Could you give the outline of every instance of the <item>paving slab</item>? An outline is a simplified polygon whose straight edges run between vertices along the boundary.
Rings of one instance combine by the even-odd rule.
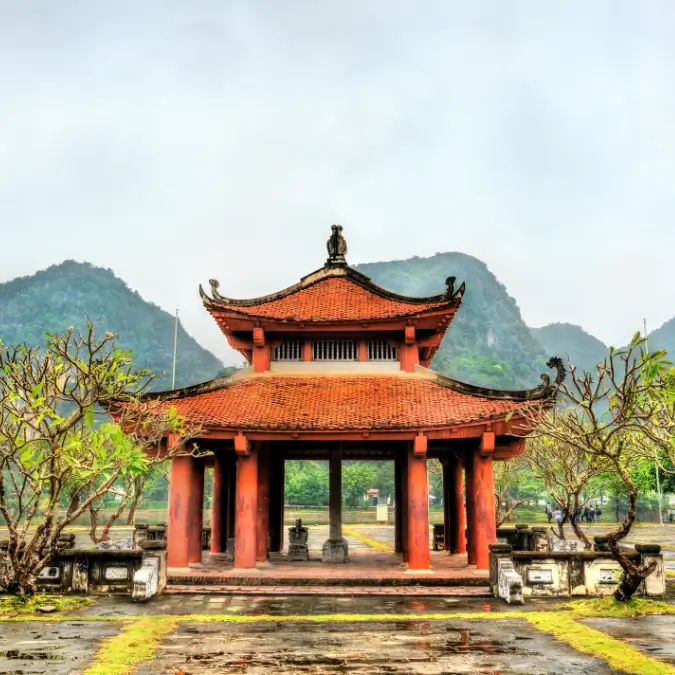
[[[663,616],[645,616],[632,619],[626,618],[605,619],[601,618],[583,620],[585,623],[614,637],[630,644],[648,656],[659,659],[675,665],[675,616]]]
[[[0,623],[0,675],[36,675],[40,674],[59,675],[74,675],[82,672],[89,665],[103,638],[115,635],[119,632],[120,626],[110,622],[27,622],[16,623]]]
[[[498,599],[449,596],[441,597],[373,596],[368,597],[336,595],[287,595],[233,595],[215,596],[209,593],[184,595],[163,595],[147,603],[133,603],[127,596],[113,596],[97,598],[96,604],[77,610],[74,615],[90,618],[101,617],[111,618],[144,615],[208,615],[219,614],[291,616],[342,614],[418,614],[478,612],[544,611],[554,609],[560,599],[542,598],[532,598],[523,606],[509,605]]]
[[[243,624],[221,624],[187,623],[165,639],[152,662],[142,665],[137,675],[183,672],[191,675],[222,674],[272,675],[349,673],[355,675],[370,675],[374,673],[439,675],[487,673],[541,675],[603,675],[615,672],[603,661],[578,653],[568,646],[536,630],[524,621],[510,619],[486,621],[392,622],[322,624],[281,623]]]

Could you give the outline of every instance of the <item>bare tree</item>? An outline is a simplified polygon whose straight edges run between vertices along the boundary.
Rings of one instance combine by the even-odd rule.
[[[9,533],[8,547],[0,560],[0,586],[10,593],[24,596],[34,593],[39,572],[61,548],[59,538],[65,527],[85,513],[96,513],[106,495],[119,495],[157,464],[177,453],[194,433],[167,403],[145,401],[140,398],[154,377],[148,371],[134,369],[131,354],[118,348],[115,337],[109,332],[99,339],[91,325],[82,336],[69,329],[64,335],[49,335],[44,351],[30,347],[0,345],[0,511]],[[101,410],[115,407],[116,422],[111,422]],[[107,520],[103,525],[105,537],[113,521]],[[97,522],[92,521],[92,536],[96,539]]]
[[[635,519],[639,492],[629,472],[640,455],[640,439],[656,434],[658,403],[663,386],[663,376],[669,364],[663,351],[649,353],[642,337],[637,333],[627,348],[620,350],[610,349],[609,356],[599,365],[594,373],[586,372],[579,374],[573,365],[569,366],[569,378],[558,385],[558,391],[565,403],[548,414],[542,408],[530,410],[527,416],[536,429],[532,436],[548,438],[567,448],[583,462],[600,462],[607,472],[616,472],[625,486],[628,498],[628,512],[624,521],[614,530],[607,533],[609,549],[623,570],[622,579],[614,595],[620,600],[628,600],[654,568],[654,564],[640,566],[631,562],[619,542],[627,536]]]
[[[494,462],[494,474],[496,523],[498,528],[506,522],[527,499],[523,494],[523,486],[529,472],[527,465],[523,463],[522,458],[518,458],[505,462]]]
[[[569,522],[575,534],[583,543],[585,548],[591,548],[592,544],[580,525],[578,517],[579,509],[584,507],[594,495],[591,486],[592,480],[607,472],[608,464],[605,458],[588,452],[550,435],[539,435],[535,435],[527,440],[525,453],[522,458],[536,478],[541,480],[547,492],[561,511],[561,521],[551,528],[558,538],[565,540],[565,524]],[[551,419],[539,421],[539,429],[555,425],[561,426],[559,419],[560,413],[544,413]]]

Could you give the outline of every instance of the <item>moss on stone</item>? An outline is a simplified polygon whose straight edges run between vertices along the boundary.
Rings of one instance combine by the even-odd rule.
[[[25,597],[9,596],[0,598],[0,621],[7,616],[25,616],[27,621],[34,619],[36,614],[41,615],[38,608],[50,606],[55,608],[56,612],[69,612],[91,604],[95,601],[91,598],[86,596],[68,595],[44,595],[40,594],[30,597]]]
[[[536,612],[531,614],[523,613],[522,617],[538,630],[545,632],[568,644],[577,651],[597,657],[607,662],[609,666],[617,670],[636,675],[675,675],[675,667],[642,654],[639,650],[627,643],[613,638],[600,631],[578,622],[570,612],[549,613]]]
[[[135,671],[138,664],[151,659],[155,654],[158,647],[165,636],[176,629],[178,621],[172,617],[160,616],[145,616],[125,626],[118,635],[106,639],[95,656],[92,664],[84,671],[84,675],[129,675]]]
[[[389,545],[371,538],[351,528],[343,526],[342,530],[343,534],[354,538],[375,550],[386,552],[393,552],[394,549]]]

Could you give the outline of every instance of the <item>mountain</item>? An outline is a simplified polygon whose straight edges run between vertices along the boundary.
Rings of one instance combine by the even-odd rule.
[[[567,323],[554,323],[540,328],[531,329],[531,332],[547,353],[553,354],[562,357],[565,361],[576,366],[580,374],[583,370],[593,372],[597,364],[603,361],[608,355],[608,347],[603,342],[586,332],[579,326]],[[675,343],[675,327],[674,325],[673,336]]]
[[[0,284],[0,339],[9,344],[23,342],[36,346],[43,344],[45,332],[61,333],[71,326],[78,330],[83,329],[88,321],[92,321],[100,332],[109,331],[119,335],[120,346],[135,352],[136,366],[148,369],[161,376],[153,383],[155,389],[170,389],[171,385],[175,318],[157,306],[144,300],[111,271],[85,263],[67,261],[31,275]],[[178,337],[179,355],[176,372],[176,387],[207,381],[227,371],[219,360],[200,345],[179,324]]]
[[[523,321],[516,302],[482,261],[466,254],[452,252],[438,254],[428,258],[414,257],[407,260],[361,264],[354,266],[378,284],[392,291],[406,295],[423,297],[443,293],[447,276],[457,276],[456,286],[462,281],[466,282],[466,291],[462,303],[432,363],[432,367],[453,377],[473,384],[502,389],[530,388],[540,384],[539,374],[548,371],[545,364],[551,353],[543,349]]]
[[[675,316],[648,335],[648,345],[651,350],[655,350],[664,349],[668,351],[669,356],[669,360],[674,360],[675,354]]]

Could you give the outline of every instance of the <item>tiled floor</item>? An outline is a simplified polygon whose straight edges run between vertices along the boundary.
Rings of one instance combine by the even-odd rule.
[[[332,565],[322,563],[319,556],[314,556],[307,562],[291,562],[282,554],[272,554],[268,566],[252,570],[234,570],[232,563],[225,563],[222,555],[204,553],[202,565],[194,565],[187,568],[170,568],[169,573],[170,584],[199,583],[211,584],[216,583],[238,585],[270,585],[277,586],[321,584],[330,585],[344,583],[353,586],[390,585],[394,586],[423,584],[429,586],[439,586],[459,584],[483,585],[487,583],[488,573],[467,565],[465,555],[449,555],[445,552],[430,552],[432,572],[421,574],[409,574],[405,565],[398,554],[369,550],[355,550],[350,552],[349,563]]]

